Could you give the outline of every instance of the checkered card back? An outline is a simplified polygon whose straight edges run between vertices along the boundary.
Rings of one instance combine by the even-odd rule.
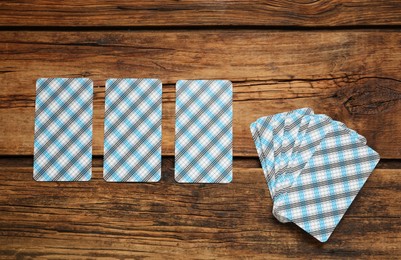
[[[275,165],[275,192],[280,189],[279,185],[286,176],[286,169],[292,158],[292,154],[295,143],[298,137],[300,139],[300,130],[302,119],[307,115],[313,114],[313,110],[309,108],[304,108],[300,109],[294,110],[288,112],[286,116],[285,121],[284,134],[283,134],[281,151],[277,165]]]
[[[273,213],[277,216],[282,216],[293,222],[320,241],[326,242],[352,202],[370,175],[379,160],[379,155],[373,150],[364,144],[363,140],[353,132],[343,130],[329,134],[320,144],[315,154],[307,164],[291,187],[275,202]]]
[[[259,119],[251,124],[250,128],[260,160],[264,173],[266,181],[269,186],[272,176],[272,169],[274,166],[274,152],[273,145],[274,147],[273,138],[273,128],[271,123],[273,116],[267,116]],[[271,191],[273,189],[268,189]]]
[[[188,183],[228,183],[232,181],[232,85],[230,81],[224,80],[179,80],[176,85],[176,118],[175,141],[175,178],[177,182]]]
[[[273,128],[273,146],[274,160],[272,170],[272,179],[270,180],[272,189],[273,196],[273,198],[275,193],[276,173],[281,159],[280,157],[282,150],[283,137],[285,124],[285,119],[287,115],[287,112],[283,112],[285,113],[280,113],[273,116],[272,122]]]
[[[265,179],[268,185],[270,194],[273,199],[273,187],[271,186],[272,182],[270,181],[272,178],[272,169],[274,166],[273,161],[274,163],[273,136],[273,131],[271,121],[274,116],[268,116],[259,119],[251,124],[250,128],[255,145],[261,164],[264,173]]]
[[[275,198],[284,192],[286,187],[290,186],[293,181],[297,178],[304,166],[312,156],[314,152],[327,133],[335,130],[331,123],[331,118],[324,115],[308,115],[305,117],[311,117],[311,120],[309,121],[308,128],[306,132],[303,136],[304,140],[303,140],[298,148],[294,151],[294,155],[291,159],[286,169],[287,174],[281,175],[278,179],[276,183],[275,192]]]
[[[103,176],[106,181],[113,182],[156,182],[160,180],[161,176],[161,140],[162,134],[161,130],[162,110],[162,85],[159,79],[110,79],[106,81],[105,112],[104,157],[104,171]]]
[[[35,125],[34,148],[34,169],[33,176],[36,181],[87,181],[91,178],[92,144],[93,84],[91,80],[86,78],[39,78],[36,83]]]

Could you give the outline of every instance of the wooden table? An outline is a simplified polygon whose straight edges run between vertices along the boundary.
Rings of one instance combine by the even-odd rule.
[[[180,259],[197,258],[281,258],[286,257],[319,258],[342,257],[401,258],[401,2],[396,0],[258,1],[107,1],[3,0],[0,4],[0,258],[123,258],[127,257]],[[279,223],[271,213],[272,204],[249,130],[249,124],[258,117],[301,107],[312,107],[316,113],[324,113],[343,122],[366,137],[369,145],[380,153],[382,160],[327,243],[320,243],[294,225]],[[93,179],[85,183],[40,183],[32,180],[35,80],[40,77],[89,77],[94,80],[95,90],[94,106]],[[159,184],[106,183],[102,178],[103,123],[105,80],[110,77],[156,77],[163,81],[163,177]],[[173,175],[175,82],[179,79],[230,79],[234,86],[234,181],[227,185],[186,185],[174,183]]]

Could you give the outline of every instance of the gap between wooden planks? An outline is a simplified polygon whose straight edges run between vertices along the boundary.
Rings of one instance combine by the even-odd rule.
[[[280,26],[284,27],[293,26],[340,26],[401,25],[401,2],[394,0],[381,1],[377,0],[366,1],[360,0],[295,1],[232,1],[228,0],[220,1],[193,0],[189,1],[146,1],[142,0],[136,1],[125,0],[121,1],[93,0],[67,2],[54,0],[18,1],[3,0],[0,5],[0,26],[109,26],[125,26],[136,27],[159,26],[163,27],[200,25],[201,26],[213,25],[226,26]]]
[[[398,114],[401,108],[401,82],[399,76],[399,69],[401,65],[401,34],[397,31],[307,31],[215,30],[211,31],[166,31],[70,32],[0,32],[0,79],[2,83],[0,91],[0,155],[31,155],[33,151],[35,80],[40,77],[90,77],[95,81],[93,155],[103,155],[104,80],[111,77],[152,77],[161,79],[163,83],[163,155],[174,155],[175,81],[179,79],[213,79],[222,78],[232,80],[234,87],[234,156],[257,156],[249,129],[249,124],[258,117],[302,107],[312,107],[316,113],[324,113],[346,124],[366,137],[369,145],[379,152],[382,158],[401,159],[401,118]]]
[[[376,169],[372,174],[330,239],[328,243],[322,244],[292,224],[280,224],[271,213],[271,201],[261,168],[234,167],[234,182],[227,185],[186,185],[174,183],[173,174],[173,159],[163,160],[163,177],[161,182],[153,184],[107,183],[102,179],[102,168],[95,167],[93,180],[86,182],[54,183],[33,182],[30,160],[20,159],[19,166],[0,167],[0,254],[4,256],[53,258],[74,257],[156,257],[161,256],[171,258],[193,255],[203,258],[226,257],[260,257],[279,258],[284,256],[313,258],[352,257],[370,256],[376,258],[401,258],[401,209],[398,202],[399,197],[401,169]]]

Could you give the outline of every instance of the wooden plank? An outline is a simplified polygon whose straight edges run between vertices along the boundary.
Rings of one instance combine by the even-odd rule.
[[[272,258],[294,257],[299,258],[368,257],[388,259],[401,257],[401,209],[399,205],[399,197],[401,169],[376,169],[327,243],[322,244],[292,224],[283,224],[275,220],[271,212],[272,206],[261,168],[234,168],[234,182],[227,185],[184,185],[175,183],[173,179],[173,160],[163,160],[163,181],[153,184],[105,183],[101,177],[101,168],[94,167],[94,178],[91,182],[77,183],[41,183],[32,181],[32,166],[0,167],[0,254],[4,257],[29,258],[85,258],[90,257],[103,258],[141,257],[160,258],[214,258],[249,257]]]
[[[8,0],[0,2],[0,26],[7,26],[128,26],[132,27],[157,26],[202,26],[206,25],[231,26],[326,26],[401,25],[401,1],[393,0],[386,1],[380,0],[365,1],[361,0],[293,1],[232,1],[228,0],[218,1],[208,1],[204,0],[190,1],[130,1],[126,0],[122,1],[93,0],[66,2],[62,2],[54,0],[45,0],[29,1],[25,0],[13,1]]]
[[[397,31],[321,31],[317,32],[261,31],[241,31],[218,30],[214,31],[185,31],[93,32],[1,32],[0,37],[0,134],[0,154],[32,155],[33,141],[35,82],[38,77],[71,77],[84,76],[92,78],[95,82],[94,115],[94,133],[93,150],[95,155],[103,155],[104,80],[110,77],[159,77],[164,84],[163,97],[163,155],[174,154],[174,123],[175,81],[179,79],[204,78],[210,79],[225,78],[234,82],[234,156],[257,156],[249,129],[249,123],[261,116],[307,106],[343,122],[366,137],[369,145],[378,151],[382,158],[401,158],[401,118],[398,114],[401,108],[401,87],[399,73],[401,62],[401,34]]]

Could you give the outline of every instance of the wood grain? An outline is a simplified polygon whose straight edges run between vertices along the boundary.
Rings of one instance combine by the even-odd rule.
[[[0,26],[120,26],[138,27],[155,26],[167,27],[176,26],[203,26],[207,25],[230,26],[309,26],[313,27],[320,26],[401,25],[401,2],[396,0],[377,0],[365,1],[361,0],[275,1],[233,1],[229,0],[217,1],[170,1],[166,0],[160,1],[141,0],[137,1],[115,1],[99,0],[73,1],[39,0],[35,1],[21,0],[16,1],[4,0],[0,4]]]
[[[91,182],[77,183],[40,183],[32,180],[32,167],[21,162],[19,167],[0,167],[0,254],[5,258],[107,258],[135,257],[140,258],[217,258],[247,257],[272,258],[292,257],[301,258],[365,257],[382,258],[401,258],[401,209],[399,205],[399,197],[401,170],[378,169],[372,175],[327,243],[322,244],[292,224],[280,224],[271,214],[271,202],[261,168],[234,168],[234,182],[227,185],[184,185],[175,183],[173,179],[173,160],[163,160],[163,177],[161,183],[149,184],[105,183],[101,177],[101,168],[94,167],[94,178]]]
[[[211,1],[88,0],[84,1],[26,0],[0,1],[0,259],[122,259],[126,258],[145,259],[217,259],[249,258],[256,259],[311,258],[315,259],[350,258],[401,259],[401,209],[400,205],[401,175],[401,76],[401,2],[397,0],[361,0],[233,1],[229,0]],[[382,160],[327,243],[322,244],[292,224],[280,224],[271,213],[272,204],[249,130],[249,124],[258,117],[301,107],[312,107],[316,113],[324,113],[343,122],[366,137],[369,145],[380,153]],[[93,180],[82,183],[43,183],[32,180],[35,82],[38,77],[90,77],[95,83],[94,103]],[[102,179],[104,80],[113,77],[155,77],[163,81],[163,140],[162,181],[154,184],[107,183]],[[230,79],[234,85],[234,181],[227,185],[184,185],[174,182],[174,129],[175,82],[179,79],[201,79]]]
[[[31,155],[33,151],[33,139],[35,82],[38,77],[90,77],[95,81],[94,116],[94,135],[93,150],[95,155],[102,155],[103,145],[104,81],[110,77],[153,77],[161,79],[164,85],[163,96],[163,155],[172,155],[174,151],[174,123],[175,81],[179,79],[204,78],[209,79],[224,78],[234,82],[234,156],[257,156],[249,129],[249,124],[258,117],[301,107],[312,107],[318,113],[324,113],[343,122],[366,137],[369,145],[378,151],[382,158],[401,158],[401,118],[398,113],[401,108],[401,83],[399,73],[401,65],[401,34],[397,31],[299,31],[215,30],[211,31],[64,32],[0,32],[0,134],[0,155]]]

